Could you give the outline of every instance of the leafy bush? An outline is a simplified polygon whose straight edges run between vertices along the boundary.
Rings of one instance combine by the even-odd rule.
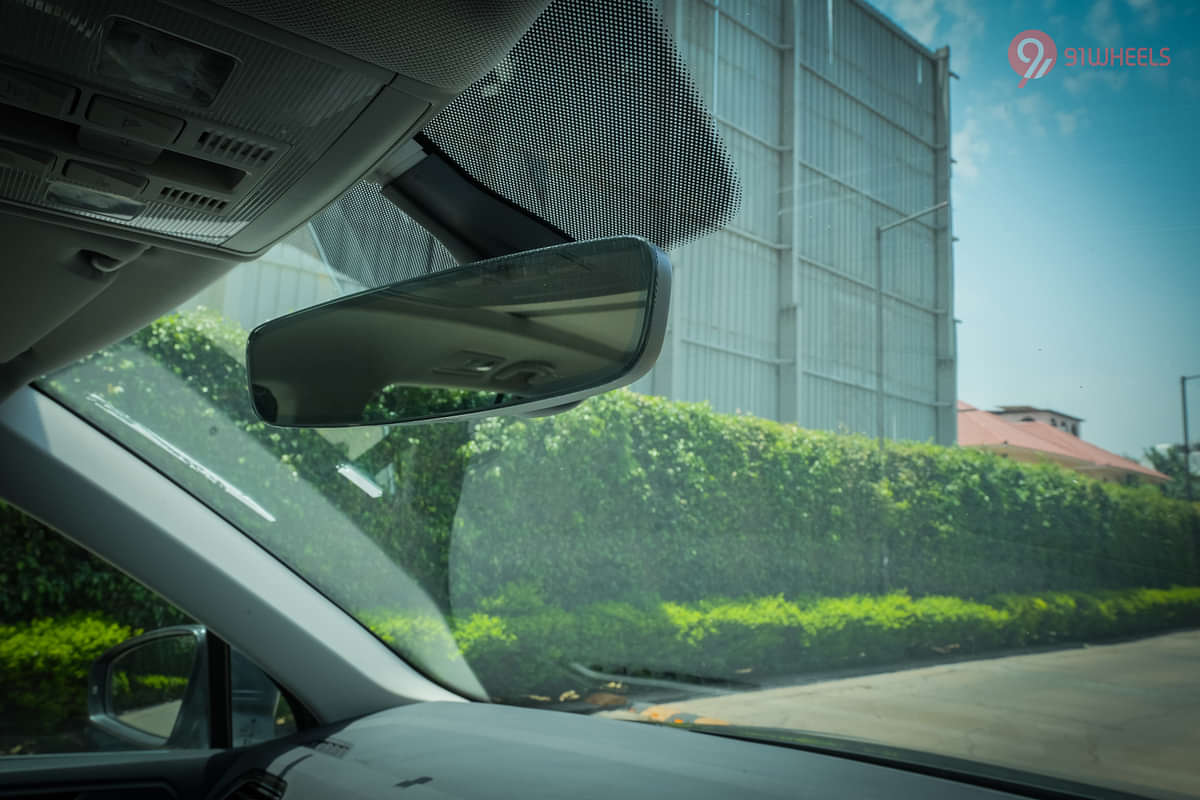
[[[1100,639],[1200,626],[1200,587],[996,596],[985,603],[944,596],[914,598],[904,593],[792,600],[780,596],[704,601],[692,604],[664,602],[648,607],[609,601],[570,612],[541,603],[526,589],[507,594],[521,605],[506,609],[504,596],[490,599],[491,613],[475,612],[452,621],[455,642],[444,652],[444,658],[465,658],[493,696],[514,701],[532,694],[548,698],[582,683],[571,664],[630,674],[664,673],[742,681],[854,666],[898,665],[910,660],[989,652],[1025,646]],[[86,717],[86,675],[92,661],[109,648],[140,632],[97,618],[77,616],[0,627],[0,734],[45,735]],[[441,620],[388,614],[378,610],[357,615],[384,641],[404,651],[419,639],[440,640]],[[180,677],[140,676],[141,684],[128,690],[154,697],[187,684]]]
[[[393,586],[363,577],[385,560],[404,567],[440,606],[478,625],[477,645],[518,667],[497,642],[539,640],[551,654],[610,658],[623,663],[647,657],[641,643],[652,639],[672,664],[680,652],[721,666],[722,639],[789,657],[820,647],[846,655],[867,629],[888,658],[907,650],[916,633],[961,628],[959,647],[990,646],[989,627],[949,598],[970,599],[1021,619],[1035,641],[1052,640],[1071,618],[1110,632],[1116,619],[1139,617],[1115,600],[1081,600],[1114,589],[1195,584],[1200,576],[1198,506],[1162,497],[1154,488],[1107,485],[1052,465],[1027,465],[971,449],[891,442],[882,451],[868,438],[817,431],[621,391],[594,398],[572,412],[544,419],[494,417],[477,423],[392,428],[354,462],[365,474],[392,476],[383,497],[370,498],[337,472],[351,452],[345,441],[316,430],[272,428],[256,420],[249,406],[240,354],[246,335],[209,311],[171,315],[54,377],[49,384],[103,427],[112,422],[87,396],[98,394],[191,453],[213,455],[222,477],[270,506],[275,522],[254,513],[232,494],[212,491],[208,478],[154,448],[144,455],[290,563],[345,606],[369,609],[393,606]],[[0,507],[0,550],[13,554],[0,577],[0,622],[93,611],[146,628],[176,621],[169,606],[99,560],[83,565],[74,546],[8,507]],[[986,598],[1003,593],[1041,597],[1045,610],[990,605]],[[386,635],[399,642],[428,633],[389,622]],[[373,565],[345,542],[361,535],[370,540]],[[893,598],[883,607],[859,608],[857,596]],[[799,651],[792,619],[801,609],[807,616]],[[747,608],[710,598],[758,596]],[[590,639],[572,634],[581,619],[599,633]],[[140,434],[117,428],[113,435],[137,440]],[[322,530],[321,536],[296,536],[298,530]]]
[[[651,607],[608,601],[571,612],[524,599],[520,610],[508,610],[493,597],[490,614],[476,613],[454,623],[454,634],[462,654],[492,694],[502,698],[552,694],[579,684],[579,675],[570,673],[569,665],[576,663],[612,672],[663,673],[739,681],[855,666],[900,664],[909,660],[991,652],[1034,645],[1110,638],[1200,625],[1200,587],[998,596],[983,602],[945,596],[914,598],[903,592],[790,601],[781,596],[703,601],[693,604],[661,603]],[[387,640],[404,647],[403,639],[390,640],[387,631],[416,629],[421,623],[377,613],[371,628]]]
[[[996,593],[1102,589],[1195,583],[1197,576],[1198,508],[1164,498],[1153,488],[1105,484],[1053,465],[1028,465],[972,449],[889,442],[882,454],[873,439],[807,430],[754,418],[720,415],[705,407],[617,391],[591,400],[573,412],[544,420],[487,419],[473,429],[450,560],[456,604],[472,605],[510,583],[533,582],[554,603],[573,608],[610,599],[640,598],[648,590],[674,602],[691,603],[714,596],[883,594],[904,588],[913,594],[984,598]]]
[[[6,735],[37,736],[60,732],[69,722],[86,720],[87,674],[92,662],[110,648],[142,632],[97,616],[79,614],[68,618],[44,618],[18,625],[0,625],[0,725]]]
[[[460,451],[468,433],[465,425],[440,425],[395,429],[366,453],[357,454],[356,466],[368,475],[391,469],[394,483],[406,490],[376,499],[366,495],[337,471],[350,457],[345,437],[329,437],[315,429],[280,429],[259,421],[251,408],[242,358],[247,334],[214,313],[203,310],[165,316],[125,340],[98,352],[43,382],[46,388],[64,397],[84,416],[140,452],[152,463],[289,563],[310,565],[305,577],[332,593],[360,589],[359,568],[339,541],[337,526],[349,528],[348,535],[366,534],[390,559],[403,564],[434,599],[445,601],[448,541],[465,463]],[[145,446],[144,436],[112,423],[112,419],[94,400],[111,404],[168,438],[183,451],[197,455],[224,478],[270,508],[274,521],[248,510],[243,501],[228,493],[214,492],[207,476],[183,466],[168,452]],[[311,552],[313,541],[293,535],[294,530],[317,527],[330,530],[318,553]],[[29,619],[32,610],[14,602],[12,610],[0,607],[0,620]],[[69,599],[49,613],[99,608],[96,604],[74,604]],[[63,581],[64,568],[52,563],[44,572],[49,583]],[[0,549],[8,545],[9,527],[0,523]],[[32,571],[20,579],[24,587],[39,576]]]
[[[117,670],[112,673],[110,691],[118,709],[129,709],[153,705],[167,701],[181,699],[187,690],[189,677],[174,675],[133,675],[132,679],[128,672]]]
[[[0,501],[0,551],[5,553],[4,565],[0,572],[0,623],[71,614],[81,610],[149,629],[182,622],[185,617],[155,594],[121,572],[10,505]]]

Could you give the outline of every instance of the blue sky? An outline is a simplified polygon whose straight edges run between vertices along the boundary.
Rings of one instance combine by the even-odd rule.
[[[952,156],[957,159],[953,182],[956,283],[960,398],[980,407],[1023,403],[1050,407],[1085,418],[1083,438],[1119,453],[1140,455],[1144,446],[1181,439],[1178,376],[1200,373],[1200,4],[1184,0],[1019,0],[1011,3],[982,0],[877,0],[876,5],[927,47],[951,47],[951,69],[961,76],[952,86]],[[1057,43],[1059,60],[1045,76],[1022,87],[1006,56],[1012,37],[1030,28],[1044,31]],[[1169,47],[1171,62],[1167,67],[1067,67],[1066,47]],[[1193,442],[1200,438],[1200,382],[1189,383]]]

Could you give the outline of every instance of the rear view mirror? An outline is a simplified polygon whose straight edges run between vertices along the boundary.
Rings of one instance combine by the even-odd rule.
[[[670,266],[665,254],[644,239],[621,237],[551,247],[488,260],[346,297],[265,323],[251,333],[247,347],[247,367],[255,411],[264,421],[281,426],[345,426],[403,423],[504,413],[543,414],[636,380],[654,364],[663,343],[670,287]]]

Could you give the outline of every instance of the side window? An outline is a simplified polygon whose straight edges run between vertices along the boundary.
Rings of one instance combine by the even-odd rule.
[[[210,667],[228,658],[232,745],[249,745],[296,731],[296,717],[287,699],[270,678],[241,653],[230,650],[204,628],[150,590],[15,507],[0,500],[0,622],[0,756],[121,749],[210,747],[214,740],[210,715],[212,685]]]

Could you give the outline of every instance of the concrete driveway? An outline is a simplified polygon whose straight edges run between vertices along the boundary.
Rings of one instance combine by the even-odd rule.
[[[780,727],[847,736],[1066,777],[1096,784],[1115,782],[1200,796],[1200,631],[1189,631],[1128,642],[972,661],[689,700],[642,710],[642,715],[665,718],[680,714],[756,726]]]
[[[116,715],[118,720],[138,730],[166,739],[170,737],[178,717],[182,703],[180,699],[132,710]]]

